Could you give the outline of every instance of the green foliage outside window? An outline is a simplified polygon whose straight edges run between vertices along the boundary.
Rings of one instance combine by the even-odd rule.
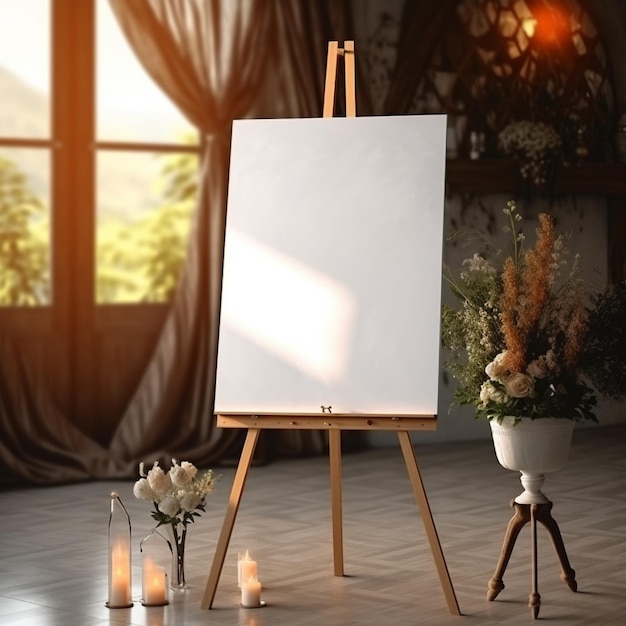
[[[164,156],[160,177],[156,182],[158,193],[164,202],[142,220],[129,224],[120,220],[109,219],[100,225],[97,251],[98,265],[96,283],[98,303],[135,302],[157,302],[170,300],[177,284],[186,253],[190,222],[197,196],[198,158],[194,152]]]
[[[28,187],[26,177],[14,163],[0,155],[0,306],[23,306],[43,304],[49,301],[49,286],[50,282],[49,269],[48,220],[43,203]]]
[[[164,156],[160,177],[156,182],[163,203],[143,219],[131,223],[113,219],[106,220],[99,228],[97,251],[96,301],[101,304],[127,302],[160,302],[169,300],[173,295],[186,253],[190,222],[197,195],[197,154],[186,153]],[[25,175],[10,161],[0,156],[0,291],[0,305],[35,305],[49,303],[49,221],[43,202],[28,187]]]

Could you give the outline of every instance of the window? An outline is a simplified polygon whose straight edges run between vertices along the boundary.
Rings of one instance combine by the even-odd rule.
[[[197,185],[198,134],[140,66],[117,24],[107,0],[22,0],[0,4],[0,156],[0,306],[50,305],[61,300],[85,300],[85,305],[168,301],[172,294],[185,253],[189,219],[194,207]]]
[[[169,299],[176,285],[179,270],[184,257],[189,223],[196,196],[197,134],[168,98],[153,82],[139,63],[115,20],[107,0],[98,0],[96,18],[96,94],[97,125],[96,228],[96,300],[101,303],[160,301]]]
[[[51,160],[52,150],[50,103],[50,17],[48,0],[24,0],[18,3],[0,3],[0,91],[3,95],[0,99],[0,277],[0,306],[28,306],[49,304],[51,296],[50,221]]]

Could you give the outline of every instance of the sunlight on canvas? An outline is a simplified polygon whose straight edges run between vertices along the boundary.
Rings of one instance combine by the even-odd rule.
[[[342,379],[347,371],[350,341],[355,313],[355,302],[349,291],[336,281],[286,255],[277,252],[271,248],[235,230],[230,230],[227,245],[227,260],[224,273],[221,322],[257,345],[320,381],[334,383]],[[236,262],[228,263],[233,258]]]

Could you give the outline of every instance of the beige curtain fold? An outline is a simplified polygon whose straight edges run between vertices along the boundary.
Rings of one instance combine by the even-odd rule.
[[[433,52],[440,41],[441,33],[445,31],[445,25],[458,5],[460,0],[439,0],[435,2],[405,2],[401,20],[401,29],[398,44],[397,61],[384,105],[384,115],[406,114],[409,110],[419,84],[430,63]]]
[[[127,459],[165,460],[173,456],[187,458],[199,464],[211,462],[220,456],[237,437],[238,432],[215,429],[212,411],[224,231],[231,120],[250,116],[269,69],[266,55],[257,53],[267,40],[271,22],[268,3],[249,0],[141,0],[109,0],[121,27],[144,67],[202,135],[201,172],[197,204],[187,258],[170,314],[144,378],[112,438],[109,451],[116,457]]]
[[[321,114],[327,43],[329,39],[350,37],[349,3],[273,0],[195,2],[191,0],[152,0],[140,3],[123,0],[110,0],[121,26],[146,69],[187,116],[207,137],[202,163],[201,190],[187,263],[171,313],[145,378],[113,438],[110,451],[123,459],[185,457],[203,465],[237,456],[244,432],[216,429],[212,409],[216,359],[220,284],[224,229],[229,148],[228,133],[232,120],[247,117],[317,117]],[[266,458],[276,455],[305,455],[319,453],[326,449],[326,437],[322,431],[265,431],[261,448]],[[363,439],[355,434],[345,437],[347,448],[359,446]],[[146,25],[156,23],[152,35]],[[169,31],[165,34],[162,21],[167,21]],[[339,94],[338,111],[343,108]]]
[[[65,416],[59,413],[51,402],[46,389],[39,381],[35,380],[11,341],[5,337],[0,337],[0,447],[0,485],[10,485],[28,482],[40,484],[86,480],[94,476],[119,477],[128,471],[113,460],[105,449],[70,423]]]

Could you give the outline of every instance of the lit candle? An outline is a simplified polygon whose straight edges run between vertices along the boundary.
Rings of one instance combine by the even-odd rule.
[[[260,598],[261,592],[261,585],[256,576],[253,576],[243,582],[241,596],[241,605],[248,608],[256,608],[261,606],[261,602]]]
[[[243,587],[243,582],[247,581],[251,578],[256,578],[258,574],[257,569],[257,562],[250,558],[249,551],[246,551],[242,559],[239,560],[238,573],[238,583],[239,587]]]
[[[131,582],[130,555],[128,547],[125,543],[120,542],[115,544],[112,549],[111,556],[111,572],[109,594],[109,606],[114,607],[127,607],[131,602]]]
[[[165,568],[155,564],[153,559],[147,555],[143,562],[142,592],[144,605],[164,605],[168,603],[167,596],[167,591],[166,572]]]

